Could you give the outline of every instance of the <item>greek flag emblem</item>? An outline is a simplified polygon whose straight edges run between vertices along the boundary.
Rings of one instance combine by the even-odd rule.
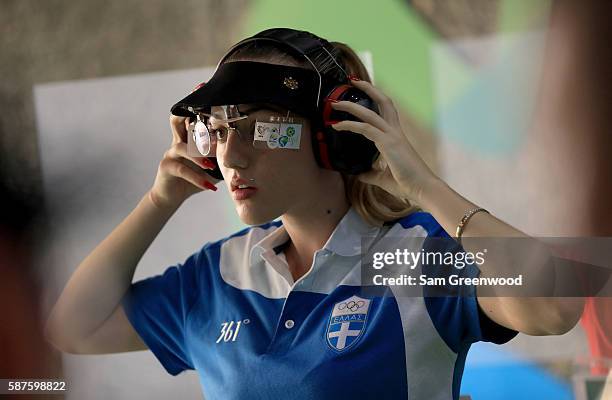
[[[355,344],[361,336],[365,328],[368,313],[370,304],[370,300],[354,295],[353,296],[334,305],[327,328],[326,336],[327,342],[331,348],[337,351],[343,351],[349,348]]]

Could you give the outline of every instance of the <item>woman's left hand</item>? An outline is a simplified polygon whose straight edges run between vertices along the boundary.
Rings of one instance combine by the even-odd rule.
[[[423,190],[429,185],[439,179],[431,170],[413,148],[401,127],[398,113],[391,99],[367,81],[357,80],[350,80],[354,86],[369,95],[378,106],[380,115],[361,105],[347,101],[339,101],[331,104],[334,109],[352,114],[363,122],[344,120],[330,126],[339,131],[350,131],[360,134],[373,141],[380,152],[379,158],[374,164],[372,170],[358,175],[358,179],[365,183],[376,185],[395,196],[413,202],[420,203]]]

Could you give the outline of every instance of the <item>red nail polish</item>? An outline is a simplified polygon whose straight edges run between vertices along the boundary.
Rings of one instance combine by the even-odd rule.
[[[203,183],[204,186],[209,189],[215,191],[217,190],[217,187],[213,184],[208,181],[204,180]]]
[[[349,79],[354,81],[358,81],[360,80],[357,75],[353,74],[349,74],[348,77]]]
[[[336,99],[329,99],[328,98],[329,102],[333,103],[337,103],[340,101]]]
[[[204,166],[208,168],[213,169],[215,168],[215,166],[213,162],[209,160],[204,158],[205,159],[200,159],[199,162]]]

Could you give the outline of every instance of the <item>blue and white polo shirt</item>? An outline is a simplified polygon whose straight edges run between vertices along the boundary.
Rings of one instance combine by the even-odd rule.
[[[294,283],[282,250],[289,237],[280,220],[246,228],[219,241],[207,243],[183,263],[170,267],[162,274],[133,283],[122,301],[127,316],[135,329],[168,372],[175,375],[187,369],[198,370],[203,393],[207,399],[458,399],[465,359],[471,343],[478,341],[506,342],[517,334],[493,322],[480,311],[475,297],[410,297],[397,295],[393,287],[376,286],[364,296],[361,289],[361,237],[369,236],[449,237],[429,213],[417,212],[381,227],[372,227],[351,207],[341,220],[322,249],[315,252],[311,270]]]

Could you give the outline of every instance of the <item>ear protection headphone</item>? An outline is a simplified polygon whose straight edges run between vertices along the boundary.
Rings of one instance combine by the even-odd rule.
[[[351,114],[336,110],[331,107],[332,100],[341,101],[350,101],[361,105],[379,114],[378,107],[369,96],[349,83],[349,77],[341,60],[336,57],[338,50],[326,40],[308,32],[285,28],[272,28],[245,39],[232,46],[219,62],[217,68],[236,50],[246,44],[257,41],[272,43],[292,54],[306,59],[317,73],[319,81],[317,104],[317,117],[312,120],[312,146],[315,158],[320,167],[349,174],[358,174],[370,170],[379,153],[374,143],[360,134],[348,131],[337,131],[329,125],[342,120],[360,121]],[[223,179],[217,167],[212,175]]]

